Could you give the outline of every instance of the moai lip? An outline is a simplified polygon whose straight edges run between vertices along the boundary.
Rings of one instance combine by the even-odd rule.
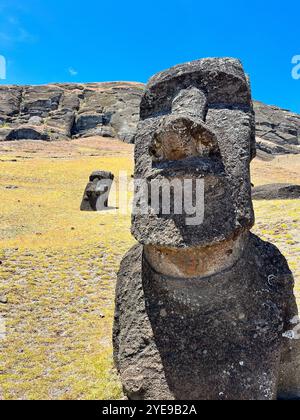
[[[206,59],[177,66],[154,76],[149,82],[141,104],[141,118],[136,137],[135,154],[136,204],[132,219],[132,232],[139,244],[130,250],[121,262],[116,291],[116,305],[113,340],[115,364],[120,375],[125,395],[132,400],[250,400],[300,399],[300,344],[296,341],[300,328],[296,302],[293,292],[294,283],[292,274],[284,257],[276,247],[263,241],[249,231],[255,222],[251,196],[250,163],[255,155],[255,129],[250,87],[242,66],[238,59]],[[186,195],[190,202],[200,201],[202,213],[196,224],[187,223],[192,214],[185,209],[180,213],[180,203]],[[169,193],[174,202],[168,207],[164,201],[156,199],[164,196],[171,181],[173,190]],[[158,182],[162,185],[154,201],[149,187]],[[141,179],[144,190],[139,189]]]
[[[161,162],[176,161],[196,157],[204,157],[217,156],[219,153],[216,135],[203,123],[182,114],[176,115],[163,118],[157,130],[154,134],[153,139],[149,147],[149,152],[153,159],[153,162]]]

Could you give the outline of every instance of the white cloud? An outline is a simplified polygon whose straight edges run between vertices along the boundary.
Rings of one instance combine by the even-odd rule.
[[[73,77],[77,76],[78,75],[78,71],[71,67],[68,69],[69,74]]]
[[[19,21],[15,16],[10,16],[0,19],[2,29],[0,33],[0,42],[2,46],[6,46],[10,47],[18,43],[34,43],[37,39],[22,26]]]

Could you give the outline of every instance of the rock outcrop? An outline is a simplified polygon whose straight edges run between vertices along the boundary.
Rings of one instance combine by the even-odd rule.
[[[36,140],[51,140],[68,139],[72,137],[84,137],[98,135],[109,137],[115,137],[127,142],[132,142],[139,117],[139,105],[144,88],[143,84],[133,83],[114,83],[66,84],[57,84],[41,86],[0,86],[0,141],[25,139]]]
[[[269,106],[259,102],[254,102],[254,108],[256,116],[256,127],[257,147],[261,150],[270,154],[295,154],[300,153],[300,115],[291,112],[274,106]]]
[[[55,84],[40,86],[0,86],[0,140],[17,140],[21,139],[40,140],[55,140],[98,135],[109,137],[115,137],[129,143],[133,142],[137,124],[139,119],[140,103],[146,85],[139,83],[115,82],[113,83],[64,84]],[[285,110],[258,102],[253,102],[256,115],[256,126],[257,148],[270,154],[300,153],[300,116]],[[178,97],[174,106],[180,108],[182,99]]]
[[[284,257],[277,248],[250,233],[254,218],[251,196],[250,163],[255,155],[255,123],[250,88],[241,63],[233,59],[205,59],[174,67],[154,76],[149,82],[141,102],[140,122],[137,131],[135,149],[135,178],[136,184],[132,223],[132,232],[139,244],[130,250],[121,263],[116,290],[116,307],[113,340],[115,362],[127,398],[134,400],[275,400],[279,394],[286,398],[300,396],[299,354],[297,348],[291,346],[295,328],[299,326],[296,302],[293,293],[293,276]]]
[[[252,193],[252,198],[255,200],[266,200],[289,199],[300,199],[300,185],[284,184],[268,184],[266,185],[258,186],[253,188]]]

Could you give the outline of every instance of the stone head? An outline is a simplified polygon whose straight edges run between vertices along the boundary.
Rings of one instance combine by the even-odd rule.
[[[139,194],[136,189],[136,198],[137,208],[133,214],[132,231],[137,240],[143,244],[182,248],[196,246],[207,246],[236,236],[252,227],[254,218],[251,196],[250,163],[255,154],[255,123],[249,82],[239,60],[229,58],[217,59],[211,58],[183,64],[162,72],[151,78],[142,99],[140,110],[140,120],[135,140],[135,179],[145,181],[150,188],[142,197],[149,207],[149,212],[139,211]],[[150,184],[154,182],[177,183],[182,183],[182,194],[175,188],[171,189],[171,200],[176,198],[183,201],[183,209],[181,213],[171,205],[169,214],[163,211],[160,203],[158,211],[153,211],[153,205]],[[184,202],[185,198],[186,180],[190,180],[191,192],[186,195],[194,203],[195,213],[202,210],[202,217],[188,218]]]
[[[89,178],[89,182],[86,187],[81,205],[81,211],[100,211],[106,209],[108,206],[108,198],[112,184],[114,179],[114,175],[110,172],[104,171],[96,171],[91,174]]]

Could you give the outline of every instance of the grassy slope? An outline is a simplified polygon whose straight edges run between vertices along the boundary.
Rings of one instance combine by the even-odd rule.
[[[0,314],[6,318],[7,339],[0,342],[0,399],[92,399],[117,398],[121,396],[121,388],[112,368],[111,329],[113,313],[114,284],[120,260],[126,251],[134,242],[130,234],[130,217],[108,213],[83,213],[79,211],[80,201],[89,173],[96,169],[112,170],[116,175],[120,169],[133,173],[132,147],[116,141],[99,139],[90,139],[50,144],[35,142],[0,144],[0,269],[0,295],[9,298],[6,305],[0,304]],[[296,233],[299,229],[300,201],[256,202],[257,222],[256,233],[276,243],[289,259],[298,281],[300,280],[299,240]],[[285,163],[255,161],[253,165],[254,180],[255,184],[273,182],[274,177],[281,182],[289,181],[300,182],[300,173],[292,159]],[[7,186],[18,186],[18,189],[6,189]],[[295,170],[291,177],[290,170],[293,165]]]
[[[290,267],[294,274],[295,280],[295,292],[300,304],[300,200],[275,200],[273,201],[256,201],[254,204],[256,215],[256,224],[253,231],[264,239],[273,243],[278,247],[288,260]],[[280,156],[269,162],[256,159],[252,165],[252,180],[255,185],[261,185],[271,183],[289,183],[300,184],[300,155],[295,156]]]
[[[8,297],[8,305],[0,305],[0,309],[7,322],[7,340],[3,343],[0,381],[2,398],[58,399],[83,398],[116,398],[120,396],[120,385],[112,372],[111,341],[112,308],[116,271],[122,256],[133,243],[129,230],[130,217],[104,213],[83,213],[79,211],[80,201],[90,173],[96,169],[112,170],[117,174],[121,168],[132,174],[132,159],[128,154],[129,147],[122,153],[123,146],[116,142],[117,149],[112,152],[113,156],[100,157],[87,155],[92,154],[88,142],[80,144],[81,157],[68,143],[62,153],[54,152],[57,157],[71,153],[69,159],[51,159],[31,153],[22,152],[16,162],[11,162],[20,151],[13,148],[1,158],[8,161],[0,163],[0,211],[1,229],[0,252],[2,263],[0,267],[1,285],[0,294]],[[14,190],[3,189],[10,184],[20,187]],[[100,142],[96,147],[103,148],[106,142]],[[52,147],[47,153],[53,155]]]

